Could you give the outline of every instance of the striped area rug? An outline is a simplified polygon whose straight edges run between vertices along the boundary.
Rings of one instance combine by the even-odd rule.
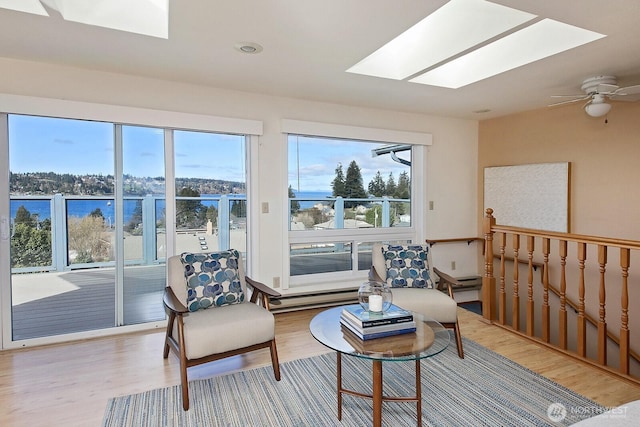
[[[343,401],[343,422],[337,420],[335,353],[325,355],[281,363],[282,381],[275,382],[271,367],[259,368],[190,383],[191,409],[183,412],[179,385],[137,394],[109,399],[102,426],[156,427],[161,426],[199,427],[210,426],[372,426],[372,401],[345,394]],[[566,426],[605,409],[596,403],[497,354],[468,339],[464,339],[465,359],[457,358],[455,345],[450,345],[443,353],[422,361],[422,420],[424,426]],[[414,362],[384,362],[384,391],[386,395],[410,395],[414,393]],[[371,393],[371,361],[343,356],[343,387]],[[383,426],[416,426],[416,405],[408,402],[384,402],[383,407]]]

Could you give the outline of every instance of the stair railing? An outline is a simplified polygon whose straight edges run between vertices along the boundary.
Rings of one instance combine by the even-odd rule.
[[[498,225],[491,209],[487,209],[483,224],[484,244],[483,315],[486,320],[553,347],[573,356],[639,382],[640,367],[636,350],[631,348],[631,329],[629,307],[630,291],[635,299],[640,297],[640,275],[633,273],[630,287],[630,271],[632,259],[640,266],[640,241],[636,241],[529,229]],[[607,262],[610,257],[619,259],[619,269]],[[587,254],[596,252],[595,263],[587,263]],[[534,278],[534,272],[540,267],[540,279]],[[638,312],[633,312],[636,326],[638,329]],[[494,273],[494,263],[498,264],[497,279]],[[617,354],[617,360],[610,360],[609,354]],[[575,324],[569,322],[569,315],[574,318]],[[615,334],[615,328],[608,325],[616,325],[619,333]],[[550,294],[558,297],[550,300]]]

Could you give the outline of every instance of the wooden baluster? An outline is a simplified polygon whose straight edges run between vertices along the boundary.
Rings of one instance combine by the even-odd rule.
[[[620,340],[620,372],[629,375],[629,354],[630,348],[628,322],[628,280],[630,261],[630,249],[620,248],[620,264],[622,271],[621,305],[621,317]]]
[[[542,338],[546,343],[550,342],[550,318],[549,295],[549,277],[548,272],[549,266],[550,242],[550,238],[542,238],[543,264],[543,295],[542,318]]]
[[[533,236],[528,236],[527,239],[528,261],[528,294],[526,312],[526,329],[527,335],[532,336],[534,335],[535,326],[534,321],[534,311],[533,288],[533,255],[535,244],[535,240]]]
[[[559,323],[559,347],[565,351],[567,348],[567,322],[566,299],[566,268],[567,246],[567,241],[561,240],[559,243],[559,249],[561,269],[560,288],[560,300]]]
[[[586,354],[586,328],[585,305],[585,262],[587,254],[586,245],[585,243],[578,243],[577,245],[578,255],[577,253],[580,273],[579,280],[579,298],[577,324],[577,354],[585,358]]]
[[[493,232],[492,227],[495,226],[495,219],[492,215],[493,211],[491,208],[488,208],[483,223],[483,230],[485,241],[485,273],[482,280],[482,294],[483,298],[482,303],[482,313],[485,320],[492,321],[494,317],[495,305],[495,279],[493,276]]]
[[[513,269],[513,292],[512,315],[512,326],[515,330],[519,330],[520,323],[519,320],[520,315],[519,300],[519,262],[518,255],[520,244],[520,235],[514,233],[513,238],[513,250],[514,254]]]
[[[607,258],[607,246],[602,245],[598,245],[598,260],[600,267],[599,309],[598,332],[598,362],[605,367],[607,364],[607,336],[606,313],[606,300],[605,277]]]
[[[500,277],[499,300],[499,323],[505,326],[506,322],[506,285],[505,276],[506,272],[505,263],[506,259],[505,255],[506,249],[506,233],[501,233],[500,238]]]

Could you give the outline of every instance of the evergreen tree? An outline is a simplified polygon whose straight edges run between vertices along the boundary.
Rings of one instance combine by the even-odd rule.
[[[396,190],[394,194],[394,198],[403,199],[410,199],[410,180],[407,172],[405,171],[400,174]]]
[[[345,179],[341,163],[338,164],[335,170],[335,177],[331,185],[332,187],[332,192],[334,198],[340,196],[345,197],[346,195],[345,185],[346,185]]]
[[[16,223],[10,244],[11,260],[11,268],[42,266],[47,266],[52,264],[52,254],[51,233],[50,229],[37,229],[25,223]]]
[[[379,204],[375,204],[372,208],[367,210],[365,217],[366,222],[376,227],[381,227],[382,223],[382,208]]]
[[[29,210],[27,210],[23,204],[17,209],[14,221],[15,224],[24,224],[30,227],[34,226],[34,220]]]
[[[363,181],[360,169],[354,159],[350,164],[348,168],[346,173],[345,184],[345,198],[366,198],[368,193],[364,190]],[[348,202],[350,203],[345,203],[345,207],[352,207],[356,206],[359,202]]]
[[[206,213],[206,217],[207,221],[211,221],[213,227],[217,227],[218,215],[218,209],[213,205],[211,205],[207,208]]]
[[[394,197],[397,187],[395,180],[393,176],[393,173],[391,172],[387,181],[386,186],[385,195],[386,195],[390,197]]]
[[[291,199],[290,205],[291,215],[293,215],[299,212],[300,210],[300,205],[299,201],[295,200],[292,200],[296,197],[291,185],[289,185],[288,190],[288,198]]]
[[[178,227],[195,228],[202,225],[200,216],[206,216],[206,211],[204,211],[204,205],[198,200],[176,200],[176,220]],[[178,196],[181,197],[199,197],[200,193],[190,187],[184,187],[179,191]]]
[[[142,229],[139,226],[143,223],[142,210],[142,200],[136,200],[134,209],[131,217],[127,224],[124,227],[124,231],[134,234],[138,235],[142,233]],[[136,232],[136,231],[137,229],[140,229]]]
[[[102,218],[104,221],[104,216],[100,208],[99,207],[95,209],[89,214],[89,216],[94,217]]]
[[[246,218],[246,201],[242,200],[241,201],[237,200],[233,200],[231,206],[231,214],[235,215],[238,218]]]
[[[368,193],[376,197],[382,197],[385,193],[385,183],[379,170],[373,179],[369,182],[368,187]]]
[[[16,212],[14,220],[14,230],[10,240],[11,265],[13,268],[51,265],[52,261],[51,236],[51,223],[50,219],[45,219],[39,225],[32,214],[22,204]]]
[[[401,173],[399,177],[398,182],[395,193],[393,194],[393,198],[398,199],[403,199],[407,200],[410,199],[410,182],[409,177],[407,171]],[[395,210],[397,215],[404,215],[409,209],[410,204],[405,202],[394,202]]]

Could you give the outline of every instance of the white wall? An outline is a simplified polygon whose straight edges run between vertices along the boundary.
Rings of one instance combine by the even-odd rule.
[[[432,133],[433,145],[429,147],[427,155],[427,189],[426,200],[434,201],[434,211],[425,210],[427,229],[425,238],[433,239],[476,236],[478,216],[477,207],[478,122],[473,121],[309,101],[218,89],[209,87],[110,73],[0,58],[0,93],[69,100],[257,120],[264,121],[264,134],[260,137],[258,157],[259,184],[258,193],[260,202],[269,202],[270,213],[259,215],[256,248],[259,261],[252,276],[270,285],[273,277],[282,276],[282,266],[286,256],[283,252],[287,236],[286,223],[283,219],[286,205],[287,185],[283,171],[287,169],[286,142],[280,131],[280,123],[283,118],[369,127]],[[460,255],[449,249],[447,255],[468,271],[478,266],[463,252],[467,244],[462,244]],[[434,259],[438,260],[437,256],[438,248],[434,246]],[[447,272],[449,264],[441,267]]]

